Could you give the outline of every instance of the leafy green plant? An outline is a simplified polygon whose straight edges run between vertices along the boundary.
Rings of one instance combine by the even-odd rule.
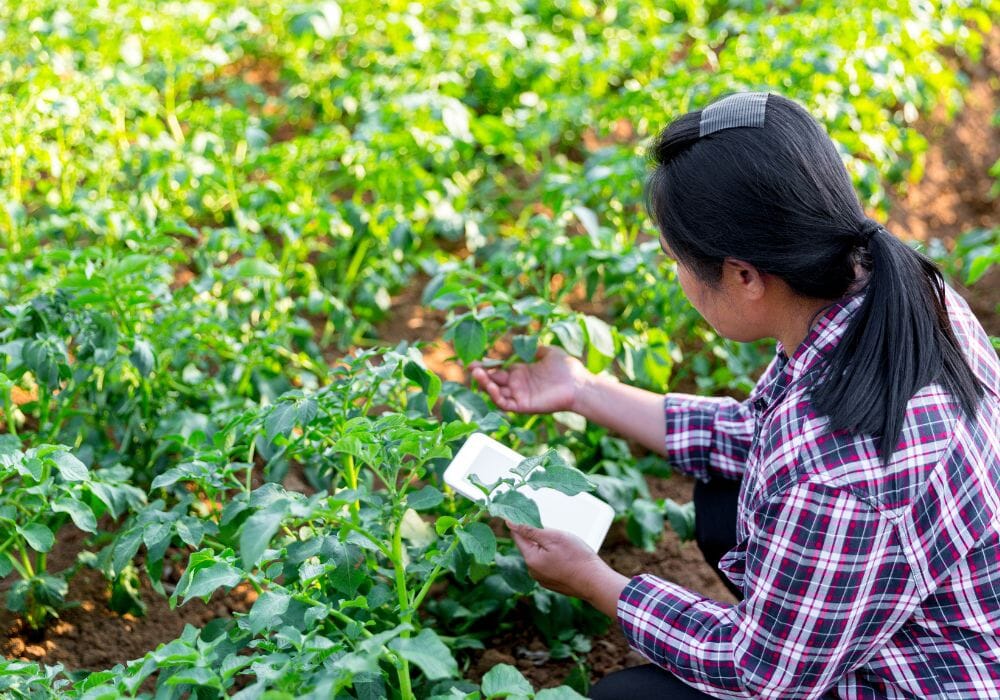
[[[48,557],[61,530],[70,523],[84,532],[97,533],[99,519],[106,514],[114,518],[142,504],[145,494],[128,484],[129,471],[120,467],[92,471],[63,446],[43,445],[23,452],[15,439],[5,436],[0,441],[0,518],[5,534],[0,542],[0,579],[16,574],[17,578],[7,592],[6,605],[9,610],[22,615],[30,628],[38,631],[67,604],[67,572],[49,572]]]
[[[1000,228],[981,228],[967,231],[956,240],[954,247],[950,252],[939,251],[938,256],[949,272],[960,279],[964,285],[971,286],[975,284],[996,265],[1000,263]]]

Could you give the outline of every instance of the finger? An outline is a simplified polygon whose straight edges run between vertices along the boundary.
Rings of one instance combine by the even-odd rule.
[[[529,558],[535,545],[514,530],[511,530],[511,536],[523,557]]]
[[[492,383],[484,387],[489,395],[496,405],[505,410],[514,410],[513,402],[509,396],[504,396],[500,387]]]
[[[476,368],[472,373],[473,379],[478,383],[480,387],[488,392],[492,397],[499,392],[500,387],[493,381],[491,375],[481,368]]]
[[[499,385],[504,385],[508,384],[510,376],[507,370],[497,370],[493,371],[490,375],[491,380]]]
[[[477,364],[470,365],[470,372],[472,377],[481,385],[486,385],[491,383],[490,376],[482,366]]]
[[[514,523],[508,523],[508,526],[512,533],[515,533],[521,537],[537,544],[541,544],[541,540],[544,536],[544,531],[533,527],[529,525]]]

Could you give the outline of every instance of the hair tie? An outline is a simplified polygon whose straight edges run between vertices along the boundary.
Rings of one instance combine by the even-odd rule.
[[[857,234],[862,243],[867,246],[874,235],[879,231],[884,229],[882,224],[870,218],[867,218],[858,225]]]

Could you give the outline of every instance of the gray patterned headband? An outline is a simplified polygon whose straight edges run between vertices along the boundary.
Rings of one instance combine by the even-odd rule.
[[[763,127],[765,119],[765,111],[768,93],[756,92],[750,92],[731,95],[715,102],[702,110],[700,120],[700,137],[725,129],[740,127]]]

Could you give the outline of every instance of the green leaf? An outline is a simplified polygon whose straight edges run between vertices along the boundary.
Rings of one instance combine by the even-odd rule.
[[[583,329],[576,318],[560,320],[551,326],[552,330],[565,350],[571,355],[578,357],[582,356],[585,348],[585,341]]]
[[[44,624],[45,619],[52,613],[63,607],[68,590],[68,583],[63,575],[52,575],[43,573],[26,580],[22,579],[15,582],[8,592],[7,603],[10,611],[27,613],[29,624],[37,628],[37,623]]]
[[[488,671],[483,677],[481,687],[484,698],[503,698],[513,695],[530,696],[534,693],[534,689],[517,668],[508,664],[498,664]]]
[[[992,257],[985,255],[975,258],[970,266],[965,282],[967,286],[975,284],[979,279],[983,277],[986,273],[1000,258],[1000,251]]]
[[[231,565],[225,562],[217,562],[209,566],[197,569],[190,578],[190,583],[183,592],[184,599],[209,596],[220,587],[231,588],[239,583],[242,579],[240,572]]]
[[[488,509],[491,515],[502,518],[516,524],[530,525],[537,528],[542,527],[537,504],[518,491],[507,490],[491,500]]]
[[[151,373],[155,366],[155,359],[152,346],[148,341],[136,338],[130,357],[130,360],[144,378]]]
[[[627,533],[632,542],[642,547],[647,551],[653,551],[662,536],[664,524],[664,513],[662,508],[655,503],[646,499],[637,499],[633,503],[628,516],[626,527]]]
[[[488,406],[480,394],[459,385],[453,388],[442,404],[442,417],[448,422],[459,421],[466,423],[479,423],[480,429],[486,432],[491,432],[482,424],[491,414]]]
[[[265,433],[268,440],[272,441],[279,435],[288,436],[294,426],[305,426],[314,419],[318,411],[318,404],[314,398],[305,398],[288,401],[283,401],[275,405],[265,420]]]
[[[474,522],[462,529],[457,531],[457,535],[464,550],[476,561],[482,564],[491,564],[496,554],[496,540],[493,532],[486,524],[479,522]]]
[[[142,542],[143,534],[143,529],[140,525],[123,532],[119,532],[114,542],[112,550],[112,566],[115,572],[121,573],[132,560],[135,556]]]
[[[54,462],[63,480],[69,482],[77,482],[86,481],[89,475],[88,469],[82,462],[69,452],[63,451],[59,451],[52,454],[51,458]]]
[[[433,509],[445,500],[443,494],[436,488],[432,486],[427,486],[417,491],[408,493],[406,498],[408,507],[418,511]]]
[[[686,541],[694,539],[695,535],[695,509],[693,501],[681,505],[669,498],[664,500],[664,505],[667,517],[672,527],[682,541]]]
[[[280,271],[273,265],[263,260],[256,258],[244,258],[237,263],[234,269],[235,275],[240,278],[252,278],[256,277],[265,278],[277,278],[281,276]]]
[[[530,475],[527,481],[528,485],[534,488],[551,488],[567,495],[575,495],[579,493],[592,491],[595,487],[582,472],[575,468],[567,465],[549,464],[541,470],[537,470]]]
[[[51,503],[51,507],[54,512],[59,512],[68,513],[76,527],[83,531],[93,533],[97,533],[97,525],[95,516],[90,506],[83,502],[72,498],[59,498]]]
[[[183,516],[176,521],[176,532],[180,539],[186,544],[192,547],[196,547],[200,546],[205,530],[205,521],[194,517]]]
[[[202,667],[191,667],[187,668],[182,668],[168,677],[164,684],[166,686],[189,685],[204,687],[210,687],[222,691],[223,687],[222,683],[218,676],[210,669]]]
[[[513,339],[513,347],[515,352],[519,359],[526,363],[530,363],[534,362],[537,352],[538,344],[538,336],[515,335]]]
[[[62,340],[54,336],[41,336],[27,342],[23,347],[22,356],[25,365],[32,371],[39,383],[45,384],[50,388],[55,388],[59,385],[61,377],[64,371],[68,374],[67,356],[65,346]]]
[[[596,351],[605,357],[610,358],[614,358],[616,354],[615,342],[613,336],[611,327],[606,322],[599,318],[589,315],[583,317],[588,334],[589,343]]]
[[[266,509],[257,512],[248,518],[242,526],[240,537],[240,554],[243,567],[250,570],[257,566],[264,552],[269,545],[271,540],[279,528],[286,512],[286,503],[282,501],[273,504]]]
[[[542,454],[530,456],[525,458],[510,470],[512,473],[520,477],[525,478],[535,471],[540,468],[547,459],[552,459],[557,458],[557,453],[550,451]]]
[[[391,641],[388,646],[408,661],[420,668],[428,679],[435,680],[454,677],[458,674],[458,666],[450,650],[431,629],[424,628],[416,637],[406,638],[398,638]]]
[[[45,553],[49,552],[54,544],[54,534],[48,527],[40,523],[28,523],[30,524],[16,527],[17,531],[22,535],[29,546],[36,551],[41,553]]]
[[[246,619],[250,632],[255,635],[276,625],[287,610],[292,598],[285,592],[265,591],[254,603]]]
[[[451,516],[439,516],[435,522],[435,529],[438,535],[443,535],[451,528],[458,524],[459,521],[455,518]]]
[[[455,329],[454,338],[455,351],[464,364],[468,364],[476,360],[481,359],[485,352],[487,340],[486,332],[482,324],[476,319],[470,316],[462,320]]]
[[[427,398],[427,403],[429,408],[433,408],[439,396],[442,386],[442,381],[438,375],[430,371],[415,361],[411,361],[404,364],[404,375],[412,381],[416,382],[420,386]]]

